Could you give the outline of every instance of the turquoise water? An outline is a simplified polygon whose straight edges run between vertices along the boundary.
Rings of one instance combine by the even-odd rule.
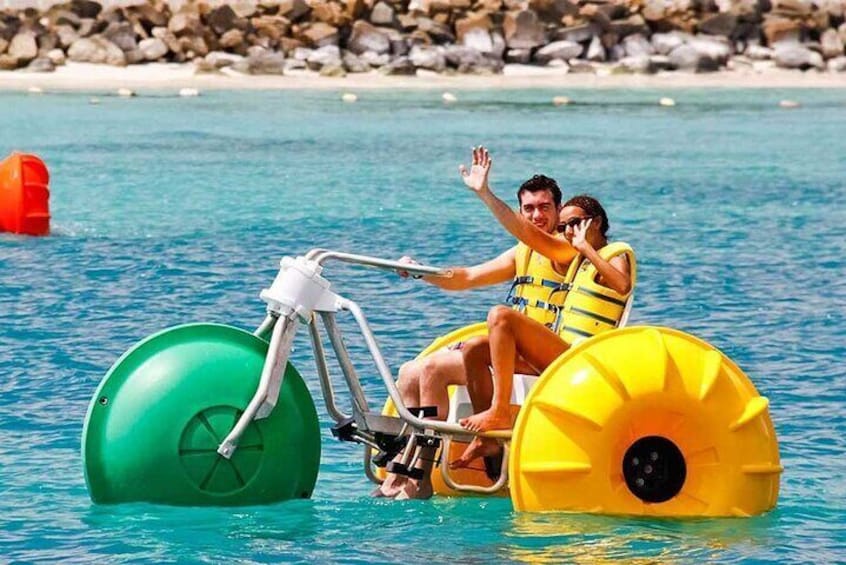
[[[361,93],[357,104],[341,104],[339,92],[268,93],[210,93],[195,100],[155,95],[129,100],[102,96],[100,105],[88,105],[89,95],[25,96],[0,92],[0,155],[18,149],[39,153],[51,169],[53,236],[39,239],[0,235],[0,561],[363,562],[478,562],[715,561],[840,562],[846,560],[846,405],[846,321],[846,91],[675,91],[676,108],[660,108],[653,90],[459,93],[459,104],[443,106],[439,92]],[[725,351],[743,368],[770,402],[785,469],[778,508],[764,516],[743,520],[645,520],[577,515],[513,513],[508,499],[453,499],[400,503],[369,499],[358,448],[333,441],[328,432],[329,419],[319,403],[324,432],[321,474],[312,500],[238,509],[187,509],[138,504],[97,508],[87,499],[79,451],[83,418],[95,386],[115,359],[135,341],[159,329],[188,321],[216,321],[253,329],[264,316],[258,294],[274,277],[279,257],[320,246],[392,258],[407,253],[434,265],[466,264],[490,258],[512,243],[459,180],[456,167],[477,143],[487,143],[494,157],[493,187],[511,203],[518,182],[538,171],[558,178],[566,193],[589,191],[607,204],[613,235],[638,249],[641,271],[632,323],[669,325],[698,335]],[[393,371],[436,336],[478,318],[506,291],[505,287],[452,295],[380,272],[331,267],[328,272],[340,292],[363,305]],[[359,339],[351,339],[351,350],[369,395],[380,402],[385,395]],[[293,359],[316,395],[316,376],[305,335],[298,337]],[[557,108],[548,103],[556,93],[583,103]],[[776,105],[783,98],[800,99],[804,107],[785,111]]]

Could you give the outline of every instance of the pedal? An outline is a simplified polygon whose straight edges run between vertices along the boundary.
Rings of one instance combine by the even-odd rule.
[[[341,441],[356,441],[353,435],[358,429],[353,417],[350,417],[340,422],[331,428],[331,432],[334,437]]]
[[[437,406],[424,406],[420,407],[408,407],[408,411],[419,418],[436,418],[438,415],[438,410]]]
[[[405,476],[415,480],[419,480],[423,479],[424,475],[423,469],[414,467],[410,469],[404,464],[397,462],[391,462],[386,465],[386,471],[389,473]]]

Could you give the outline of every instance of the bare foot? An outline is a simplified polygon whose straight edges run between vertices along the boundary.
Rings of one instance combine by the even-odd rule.
[[[482,457],[497,455],[502,449],[494,439],[475,437],[468,446],[459,458],[450,463],[450,469],[466,468],[475,460]]]
[[[394,498],[394,500],[427,499],[431,498],[433,494],[433,488],[430,480],[426,479],[418,480],[407,480],[402,486],[399,493]]]
[[[392,498],[399,494],[403,486],[407,481],[407,477],[401,477],[395,474],[389,474],[380,486],[373,490],[370,496],[375,497],[383,497]]]
[[[469,430],[477,432],[481,432],[500,429],[509,429],[511,426],[511,418],[508,410],[501,412],[496,411],[492,408],[469,417],[460,420],[460,425]]]

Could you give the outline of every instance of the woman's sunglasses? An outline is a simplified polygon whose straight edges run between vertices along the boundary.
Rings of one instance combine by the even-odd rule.
[[[577,226],[582,222],[593,218],[592,216],[587,216],[585,217],[577,217],[558,224],[557,229],[557,233],[562,233],[566,231],[567,227],[575,228]]]

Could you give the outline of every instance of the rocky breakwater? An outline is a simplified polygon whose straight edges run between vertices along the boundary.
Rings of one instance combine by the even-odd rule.
[[[244,0],[213,6],[192,0],[176,8],[157,0],[133,6],[105,8],[92,0],[75,0],[43,10],[0,11],[0,68],[50,71],[69,60],[120,66],[158,61],[195,63],[198,72],[239,72],[249,74],[281,74],[298,69],[309,69],[331,77],[377,69],[385,74],[414,75],[423,72],[498,73],[507,62],[556,67],[563,72],[620,73],[650,73],[663,70],[706,72],[728,68],[761,71],[774,67],[835,72],[846,71],[846,0],[499,0]]]

